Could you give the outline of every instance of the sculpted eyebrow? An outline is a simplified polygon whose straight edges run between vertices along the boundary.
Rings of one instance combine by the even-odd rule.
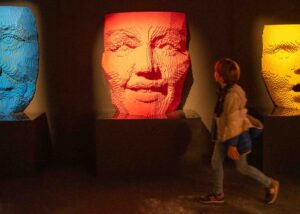
[[[104,45],[105,49],[115,46],[113,45],[123,44],[124,42],[127,43],[139,44],[140,43],[140,39],[138,38],[138,34],[136,34],[133,32],[127,30],[121,29],[117,29],[119,30],[112,30],[105,32],[105,34]]]
[[[19,26],[3,26],[1,27],[0,28],[0,37],[2,37],[6,35],[9,35],[15,37],[15,38],[23,41],[36,40],[37,38],[37,33],[36,31],[32,32],[27,31],[23,28]]]
[[[151,37],[152,45],[160,47],[166,45],[164,44],[169,44],[173,46],[177,51],[184,51],[186,47],[186,38],[184,29],[169,28],[163,27],[157,27],[152,33]]]
[[[270,45],[266,48],[263,50],[263,54],[275,54],[277,51],[282,50],[287,51],[285,52],[293,53],[299,50],[300,49],[300,45],[297,41],[295,42],[283,42],[278,44]]]
[[[168,37],[168,39],[171,39],[177,42],[184,42],[185,40],[185,35],[183,30],[174,28],[165,28],[159,27],[153,31],[151,40],[154,41],[156,41],[162,39],[166,37]]]
[[[105,33],[105,37],[108,39],[114,39],[119,37],[123,37],[123,38],[125,37],[136,40],[140,40],[138,39],[138,35],[136,33],[128,31],[129,30],[122,29],[118,29],[120,30],[110,30]]]

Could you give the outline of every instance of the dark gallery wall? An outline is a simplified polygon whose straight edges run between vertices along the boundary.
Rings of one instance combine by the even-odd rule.
[[[254,107],[259,106],[273,106],[260,75],[261,29],[265,20],[272,23],[278,20],[296,23],[300,16],[297,10],[297,1],[284,1],[259,0],[252,1],[232,0],[225,1],[221,0],[175,0],[171,1],[163,0],[145,0],[141,1],[127,0],[90,0],[86,1],[78,0],[33,0],[24,2],[14,1],[6,2],[1,4],[27,5],[33,8],[38,24],[40,44],[40,71],[37,84],[37,92],[26,112],[47,112],[55,154],[58,159],[71,160],[82,160],[92,156],[94,149],[94,132],[93,119],[97,113],[113,111],[107,87],[100,64],[103,47],[103,22],[105,13],[136,11],[175,11],[186,12],[189,30],[189,50],[191,58],[191,68],[185,86],[182,108],[196,111],[200,115],[205,126],[210,129],[211,120],[216,94],[216,86],[213,79],[213,65],[216,59],[223,57],[233,57],[241,64],[242,72],[241,83],[244,87],[249,97],[249,105]]]

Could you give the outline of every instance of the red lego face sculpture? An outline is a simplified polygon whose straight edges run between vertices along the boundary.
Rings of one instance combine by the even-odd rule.
[[[132,12],[128,13],[118,13],[110,14],[105,16],[104,34],[104,52],[102,58],[102,64],[110,89],[112,102],[118,113],[123,114],[145,116],[150,116],[161,115],[176,110],[181,100],[182,87],[189,67],[189,55],[186,46],[187,35],[185,14],[173,12]]]

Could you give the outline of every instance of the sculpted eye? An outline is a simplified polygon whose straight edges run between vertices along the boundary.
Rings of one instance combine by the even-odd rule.
[[[9,44],[15,41],[14,40],[12,37],[7,37],[9,36],[5,37],[1,39],[1,43],[5,44]]]
[[[131,42],[123,42],[115,44],[114,44],[110,46],[109,50],[113,52],[120,51],[126,51],[131,49],[135,49],[137,46],[137,45]]]
[[[109,50],[114,52],[118,50],[121,46],[120,44],[113,44],[115,45],[111,45],[108,50]]]
[[[177,50],[178,48],[174,45],[170,43],[163,43],[159,45],[158,48],[166,50]]]
[[[176,54],[180,52],[181,52],[181,48],[180,44],[179,44],[176,42],[174,42],[170,40],[160,40],[162,41],[158,41],[155,46],[157,50],[163,51],[161,52],[167,55],[172,56],[178,55]]]
[[[10,34],[5,34],[7,35],[2,35],[0,39],[1,43],[9,43],[19,41],[26,41],[21,37],[16,35]]]
[[[128,42],[128,43],[125,44],[128,48],[133,49],[134,49],[138,46],[136,44]]]
[[[1,35],[0,40],[0,45],[4,48],[8,50],[14,50],[19,48],[26,40],[19,36],[11,34],[7,34],[5,35]]]

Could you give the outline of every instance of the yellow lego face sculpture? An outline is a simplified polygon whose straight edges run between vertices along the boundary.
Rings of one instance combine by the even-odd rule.
[[[298,25],[265,25],[263,32],[263,40],[262,63],[262,74],[270,95],[276,106],[284,108],[300,109],[300,24]]]

